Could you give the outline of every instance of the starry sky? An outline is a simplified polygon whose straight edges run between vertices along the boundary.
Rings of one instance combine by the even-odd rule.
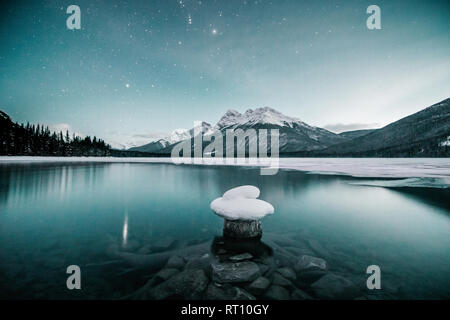
[[[41,123],[83,134],[97,135],[109,142],[124,142],[132,138],[152,139],[178,128],[191,128],[195,120],[203,120],[215,124],[227,108],[243,112],[249,108],[269,106],[287,115],[298,117],[312,125],[325,127],[336,132],[371,127],[380,127],[450,96],[450,0],[390,1],[268,0],[203,0],[87,1],[83,0],[53,1],[21,0],[2,4],[0,14],[0,108],[17,121]],[[382,30],[370,30],[366,27],[367,7],[376,3],[381,9]],[[70,30],[66,28],[67,6],[77,4],[81,10],[81,30]]]

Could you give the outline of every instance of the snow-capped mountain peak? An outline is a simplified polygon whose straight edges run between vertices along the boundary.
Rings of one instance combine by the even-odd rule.
[[[228,110],[222,117],[214,128],[220,130],[226,128],[231,128],[242,125],[251,126],[258,124],[265,124],[281,126],[287,126],[292,127],[293,123],[297,123],[301,125],[305,125],[300,119],[292,117],[286,116],[274,109],[269,107],[261,107],[263,108],[249,109],[243,114],[242,114],[235,110]]]
[[[203,121],[195,124],[194,128],[190,129],[191,130],[186,129],[178,128],[180,129],[176,129],[170,134],[170,138],[169,140],[171,144],[176,143],[190,138],[194,136],[196,132],[204,134],[205,135],[212,133],[212,126],[208,123]]]
[[[173,130],[171,134],[169,139],[170,143],[175,143],[186,139],[189,138],[189,130],[187,129],[180,128]]]
[[[171,148],[181,141],[187,140],[201,134],[204,137],[213,134],[218,131],[225,136],[228,129],[278,129],[280,142],[279,147],[281,152],[291,152],[309,150],[320,149],[345,140],[345,139],[324,129],[311,126],[294,117],[289,117],[274,109],[269,107],[261,107],[263,108],[249,109],[242,113],[232,109],[229,110],[224,114],[213,128],[209,123],[203,122],[196,122],[193,128],[189,130],[185,129],[175,129],[170,136],[170,145],[155,143],[143,146],[134,150],[138,151],[155,152],[156,147],[158,152],[170,152]]]
[[[215,126],[215,129],[219,130],[223,128],[230,127],[238,123],[239,123],[239,119],[243,116],[242,115],[241,113],[235,110],[231,109],[229,109],[221,118],[217,123]]]

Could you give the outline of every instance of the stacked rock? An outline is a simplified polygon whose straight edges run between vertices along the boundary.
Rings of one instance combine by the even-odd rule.
[[[224,219],[223,235],[226,237],[237,238],[258,238],[262,236],[262,231],[260,219],[269,214],[274,214],[274,207],[268,202],[258,199],[261,190],[254,186],[246,185],[231,189],[224,193],[222,197],[218,198],[211,202],[210,207],[216,214]]]

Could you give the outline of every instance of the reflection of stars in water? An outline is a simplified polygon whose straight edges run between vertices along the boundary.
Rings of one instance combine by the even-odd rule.
[[[188,19],[187,20],[189,25],[193,24],[192,23],[192,19],[191,15],[188,15]]]
[[[126,209],[125,214],[125,219],[124,217],[123,231],[122,236],[123,238],[122,245],[125,246],[127,245],[128,235],[128,212]]]
[[[130,84],[126,83],[128,84],[125,84],[125,87],[128,88],[130,87]]]
[[[211,33],[214,35],[216,35],[218,33],[217,29],[212,29]]]

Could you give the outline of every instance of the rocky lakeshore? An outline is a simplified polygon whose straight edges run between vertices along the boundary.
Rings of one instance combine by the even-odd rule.
[[[302,243],[280,235],[268,234],[263,241],[258,239],[238,240],[216,236],[212,241],[181,248],[173,248],[173,243],[166,252],[142,254],[118,251],[113,253],[115,258],[120,258],[133,266],[149,272],[148,279],[143,286],[122,298],[129,299],[140,299],[163,300],[167,299],[206,300],[300,300],[323,299],[377,299],[383,297],[370,293],[365,288],[365,278],[362,269],[360,281],[351,280],[316,253],[321,250],[325,255],[330,254],[316,241],[306,241]],[[136,252],[143,251],[139,248]]]

